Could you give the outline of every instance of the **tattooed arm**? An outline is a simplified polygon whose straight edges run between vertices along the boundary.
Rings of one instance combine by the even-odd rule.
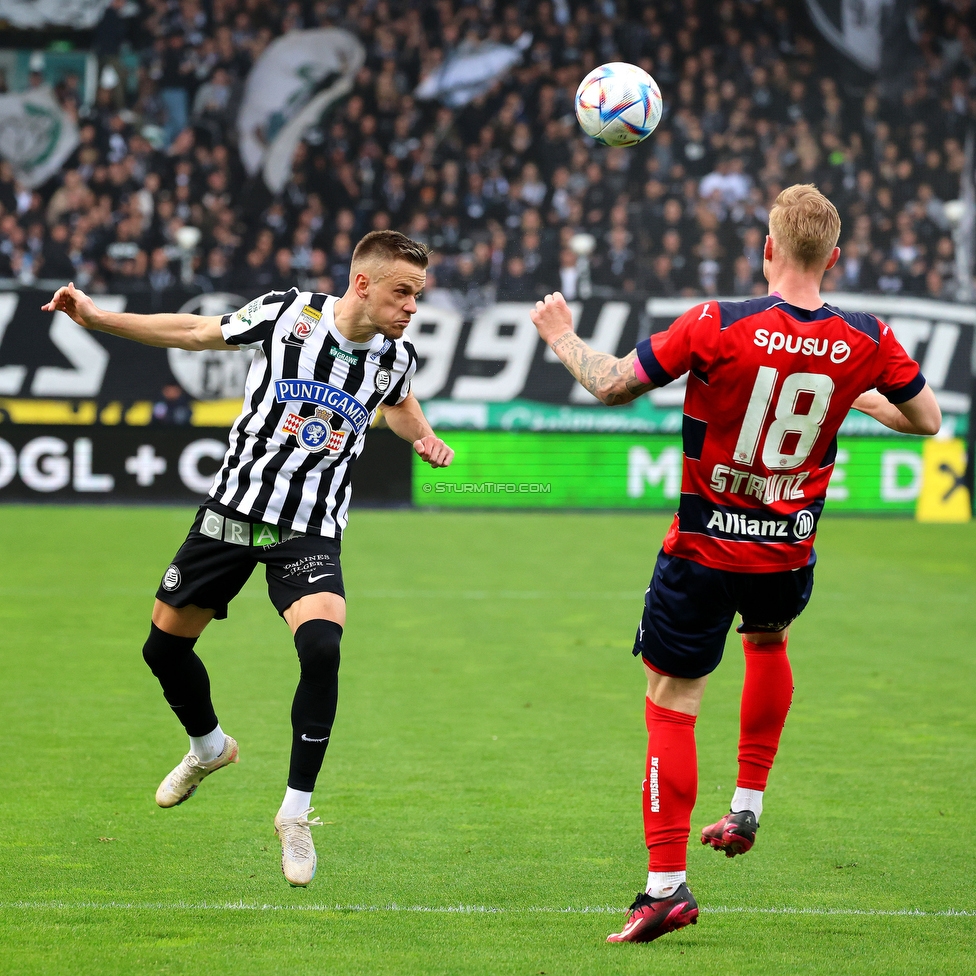
[[[572,315],[562,295],[557,292],[537,303],[530,316],[540,335],[579,383],[606,405],[616,405],[630,402],[655,387],[653,383],[641,383],[635,372],[636,351],[622,358],[594,351],[572,331]]]

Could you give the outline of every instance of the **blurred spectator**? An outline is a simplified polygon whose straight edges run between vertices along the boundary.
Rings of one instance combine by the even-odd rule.
[[[574,300],[578,297],[579,277],[578,259],[575,253],[569,248],[565,248],[560,252],[559,265],[559,289],[568,301]]]
[[[527,273],[523,259],[517,255],[508,259],[505,264],[505,269],[498,284],[496,297],[498,301],[533,301],[537,299],[534,283]]]
[[[232,276],[224,251],[217,246],[208,251],[207,260],[202,276],[209,285],[209,291],[222,292],[231,290]]]
[[[749,261],[743,254],[735,259],[731,294],[740,297],[751,296],[757,282]]]
[[[175,382],[162,387],[161,398],[153,404],[152,415],[152,424],[157,425],[176,425],[185,426],[191,422],[192,410],[189,398],[183,389]]]
[[[178,279],[171,269],[169,256],[163,247],[154,249],[150,257],[148,277],[150,288],[154,291],[164,291],[175,287],[178,283]]]
[[[671,297],[677,294],[677,290],[672,272],[672,263],[667,254],[659,254],[653,259],[651,274],[647,286],[651,294],[662,297]]]
[[[66,223],[56,223],[50,230],[50,234],[43,248],[43,256],[41,268],[41,276],[50,279],[69,280],[75,275],[75,268],[69,256],[69,243],[70,229]]]
[[[636,256],[629,245],[630,235],[624,227],[616,227],[609,233],[607,245],[594,253],[593,268],[593,277],[594,283],[616,292],[632,293],[636,290],[637,270]]]

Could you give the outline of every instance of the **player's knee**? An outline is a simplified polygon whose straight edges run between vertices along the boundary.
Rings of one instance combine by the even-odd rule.
[[[752,648],[767,652],[785,652],[788,641],[789,627],[776,631],[765,631],[743,632],[741,634],[744,645],[749,644]]]
[[[197,638],[180,637],[167,633],[152,623],[149,635],[143,647],[143,656],[146,663],[156,676],[170,667],[176,662],[193,653],[193,649]]]
[[[343,629],[337,622],[323,619],[312,619],[301,624],[295,632],[294,639],[301,666],[302,679],[317,683],[328,683],[335,680],[338,673],[340,661],[340,645]]]

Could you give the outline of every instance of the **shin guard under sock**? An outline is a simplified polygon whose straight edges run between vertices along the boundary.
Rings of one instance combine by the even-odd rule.
[[[759,791],[765,790],[769,773],[775,757],[792,699],[793,687],[792,673],[787,653],[787,640],[771,644],[755,644],[744,637],[745,673],[740,709],[739,768],[736,786]]]
[[[685,871],[691,814],[696,800],[698,780],[695,735],[696,716],[659,707],[648,698],[645,703],[645,714],[648,736],[646,775],[643,785],[643,811],[646,843],[649,851],[649,871],[654,872]]]
[[[206,736],[219,725],[211,702],[209,676],[203,663],[193,650],[197,639],[174,636],[151,624],[150,634],[143,648],[143,657],[161,684],[164,696],[190,737]]]
[[[292,707],[293,738],[288,783],[290,789],[311,793],[325,756],[337,708],[337,693],[342,627],[335,622],[323,619],[313,619],[301,624],[295,632],[294,639],[301,666],[301,676]]]

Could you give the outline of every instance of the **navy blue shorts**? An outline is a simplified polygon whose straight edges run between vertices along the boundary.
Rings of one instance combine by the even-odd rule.
[[[632,654],[641,656],[656,670],[676,677],[695,678],[710,674],[721,661],[726,637],[736,612],[742,615],[742,624],[736,629],[741,633],[777,632],[789,625],[808,604],[813,588],[813,563],[800,569],[770,573],[740,573],[710,568],[696,562],[667,554],[661,549],[645,597],[645,606]]]

